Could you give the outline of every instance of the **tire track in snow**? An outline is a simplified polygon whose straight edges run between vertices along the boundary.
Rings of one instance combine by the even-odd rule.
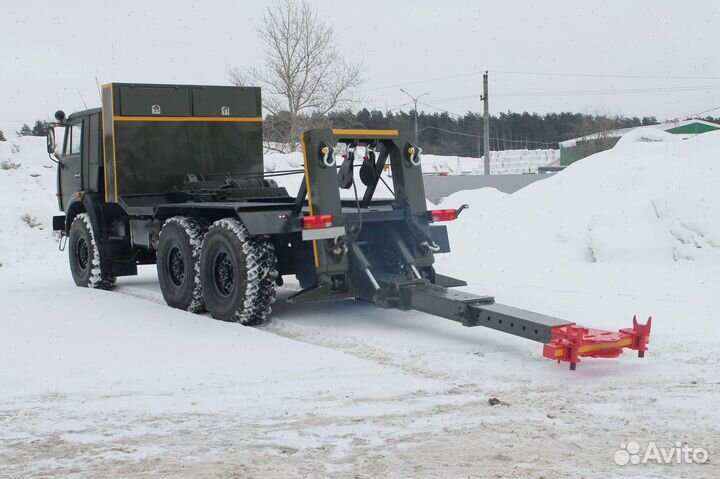
[[[312,334],[294,331],[287,327],[287,320],[274,318],[271,314],[269,322],[256,328],[256,329],[288,339],[342,352],[355,357],[369,361],[382,366],[397,369],[408,374],[434,380],[452,381],[456,379],[450,374],[430,371],[418,365],[421,361],[423,354],[417,354],[413,357],[404,357],[393,355],[386,350],[371,346],[360,339],[353,341],[349,340],[335,340],[321,337],[322,329],[314,329]],[[125,284],[119,283],[114,290],[114,292],[130,296],[158,304],[166,305],[158,286],[144,281],[142,285]],[[278,298],[278,302],[284,302],[284,298],[295,291],[283,287],[280,291],[282,298]],[[328,315],[333,315],[334,303],[329,301],[325,303],[328,309]],[[211,321],[215,320],[207,313],[203,313]],[[382,310],[385,315],[394,313]]]

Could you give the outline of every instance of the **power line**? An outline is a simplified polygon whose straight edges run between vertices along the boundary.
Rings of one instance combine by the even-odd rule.
[[[507,143],[531,144],[535,144],[547,146],[557,145],[559,142],[545,142],[533,140],[515,140],[503,138],[493,137],[489,138],[494,141],[499,141]],[[419,130],[419,132],[429,129],[440,131],[447,133],[456,135],[476,138],[480,138],[480,135],[471,134],[467,133],[454,131],[441,128],[433,126],[427,126]]]
[[[403,107],[406,106],[410,105],[413,102],[407,102],[405,103],[386,110],[386,113],[388,113]]]
[[[664,93],[694,91],[702,91],[707,90],[720,89],[720,85],[705,85],[703,86],[663,87],[655,88],[623,89],[595,90],[548,91],[508,92],[500,92],[494,93],[495,96],[508,97],[547,96],[565,96],[626,94],[641,93]],[[454,101],[472,99],[481,99],[481,95],[476,94],[474,95],[466,95],[433,99],[433,103],[451,102]],[[419,102],[421,104],[448,113],[455,114],[449,111],[437,108],[427,103]],[[405,104],[393,109],[393,110],[409,104]],[[697,114],[705,113],[708,111],[699,113]]]
[[[543,72],[490,70],[491,73],[518,75],[549,76],[581,77],[596,78],[615,78],[638,79],[669,79],[674,80],[678,79],[691,80],[720,80],[720,77],[716,76],[680,76],[658,75],[641,75],[619,74],[585,73]]]
[[[682,118],[693,117],[701,115],[712,111],[719,110],[720,108],[720,106],[713,108],[703,111],[686,115],[682,115],[677,118]]]
[[[507,97],[516,96],[566,96],[589,95],[603,95],[643,93],[663,93],[674,92],[697,91],[720,89],[720,85],[706,85],[702,86],[667,87],[651,88],[627,89],[591,90],[557,91],[516,92],[500,92],[494,93],[494,96],[503,96]]]
[[[628,79],[652,79],[675,80],[720,80],[720,76],[684,76],[662,75],[645,75],[623,74],[589,73],[557,72],[510,71],[502,70],[489,70],[490,73],[512,75],[546,76],[557,77],[609,78]],[[485,72],[481,70],[479,71],[469,72],[406,82],[388,85],[361,90],[366,92],[371,91],[375,91],[406,86],[467,77],[481,75]]]
[[[484,71],[479,71],[477,72],[464,73],[433,78],[400,83],[378,87],[361,90],[359,90],[363,92],[376,91],[380,90],[393,88],[404,87],[409,85],[413,85],[445,80],[466,77],[478,75],[484,73]]]
[[[647,88],[633,89],[584,90],[558,91],[499,92],[494,93],[494,96],[504,96],[508,97],[515,96],[566,96],[583,95],[606,94],[652,93],[661,93],[681,91],[699,91],[711,89],[720,89],[720,85],[707,85],[703,86],[695,86]],[[468,95],[452,97],[439,98],[433,100],[434,103],[447,102],[470,99],[480,99],[482,95],[477,94],[473,95]]]
[[[465,116],[440,108],[435,106],[424,102],[418,102],[421,104],[436,110],[442,112],[455,116],[459,118],[463,118]]]
[[[441,102],[452,101],[470,99],[481,99],[483,95],[479,94],[474,94],[476,95],[469,95],[453,97],[448,97],[436,99],[433,100],[433,102]]]
[[[471,134],[467,133],[454,131],[441,128],[433,126],[427,126],[419,130],[419,132],[426,131],[424,130],[431,129],[457,135],[460,136],[464,136],[469,137],[478,138],[481,136],[479,135]]]

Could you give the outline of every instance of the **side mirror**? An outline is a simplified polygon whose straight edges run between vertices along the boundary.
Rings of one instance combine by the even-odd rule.
[[[47,142],[47,150],[48,154],[55,154],[56,144],[54,128],[52,126],[48,128],[46,140]]]
[[[66,116],[64,111],[60,110],[59,110],[55,112],[55,119],[61,124],[65,122]]]

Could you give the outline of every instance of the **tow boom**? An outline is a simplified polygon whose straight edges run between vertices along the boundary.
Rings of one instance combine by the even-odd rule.
[[[633,318],[633,327],[613,332],[583,327],[566,320],[494,302],[492,297],[451,290],[427,283],[404,284],[399,286],[401,309],[412,309],[459,322],[468,327],[483,326],[517,336],[543,343],[543,356],[549,359],[570,363],[570,369],[574,370],[583,357],[615,358],[622,354],[625,348],[637,351],[639,357],[643,357],[648,345],[652,321],[650,317],[645,325]]]

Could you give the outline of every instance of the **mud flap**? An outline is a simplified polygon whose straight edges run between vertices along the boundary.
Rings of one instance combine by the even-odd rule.
[[[447,253],[451,251],[448,237],[447,228],[445,225],[434,225],[429,227],[430,235],[433,242],[441,248],[434,253]]]

